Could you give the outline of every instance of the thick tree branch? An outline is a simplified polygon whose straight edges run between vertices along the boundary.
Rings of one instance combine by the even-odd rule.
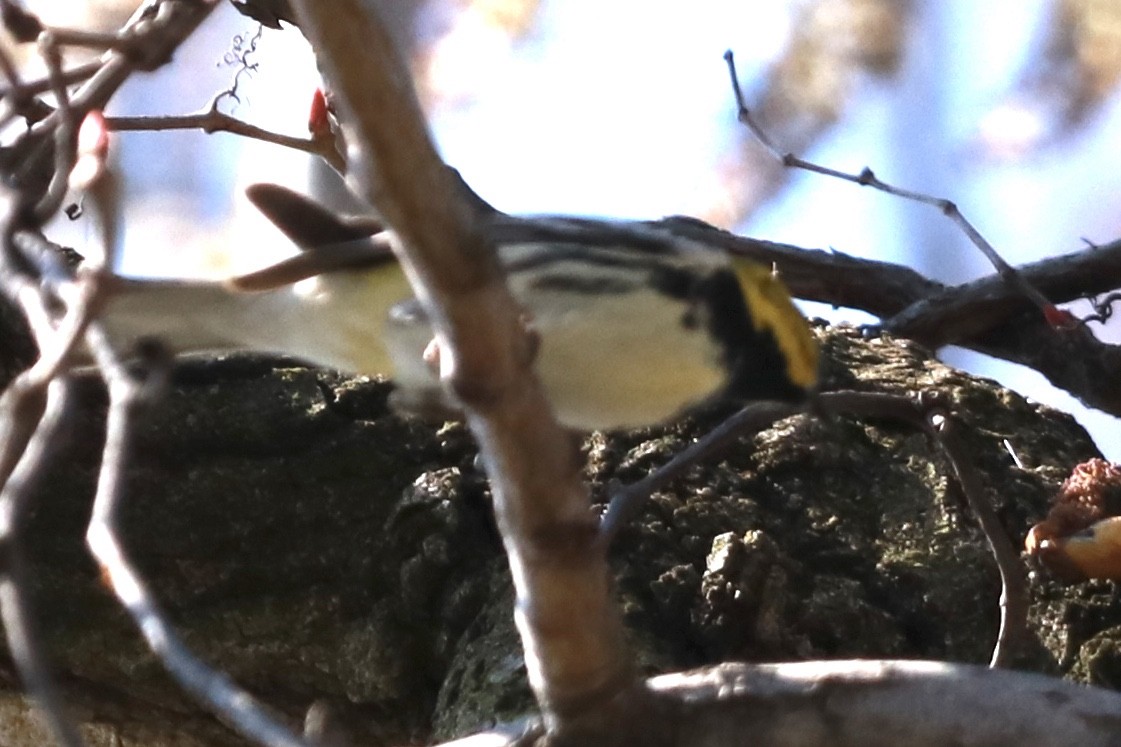
[[[764,665],[725,664],[691,673],[653,678],[648,686],[682,704],[678,727],[691,744],[741,744],[747,723],[754,743],[778,747],[786,745],[827,744],[832,747],[889,745],[940,746],[949,744],[1054,746],[1114,744],[1121,725],[1121,698],[1109,691],[1088,689],[1046,677],[971,666],[918,661],[838,661]]]
[[[1107,690],[1093,689],[1038,675],[927,661],[855,660],[768,664],[724,664],[689,672],[659,676],[648,681],[647,686],[656,696],[661,709],[644,726],[650,740],[643,744],[706,745],[741,745],[750,733],[751,743],[779,747],[828,744],[832,747],[940,747],[951,744],[1009,747],[1030,744],[1034,747],[1103,747],[1114,744],[1121,727],[1121,698]],[[444,747],[517,747],[534,743],[532,725],[520,723],[500,726],[486,733],[449,743]]]

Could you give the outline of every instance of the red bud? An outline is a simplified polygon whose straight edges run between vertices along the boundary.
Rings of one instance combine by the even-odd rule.
[[[329,110],[325,96],[321,88],[317,88],[314,93],[309,113],[308,124],[308,130],[315,137],[322,137],[330,134]]]

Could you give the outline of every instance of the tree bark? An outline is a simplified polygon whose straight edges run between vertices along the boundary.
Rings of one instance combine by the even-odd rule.
[[[128,486],[127,543],[191,645],[297,723],[308,709],[365,744],[393,744],[463,735],[534,711],[511,613],[512,591],[473,443],[462,424],[429,425],[390,414],[387,385],[252,358],[185,364],[168,400],[148,416]],[[653,498],[639,520],[621,534],[611,554],[629,634],[646,673],[667,672],[730,660],[771,661],[861,657],[920,658],[986,663],[997,628],[998,576],[982,536],[964,509],[938,451],[908,425],[799,415],[746,440],[720,464],[699,467]],[[39,497],[28,543],[37,582],[34,593],[51,654],[95,745],[114,735],[125,745],[241,744],[173,687],[100,583],[82,544],[104,402],[91,382],[68,451]],[[963,423],[963,435],[1008,531],[1017,545],[1073,464],[1097,453],[1073,419],[937,363],[919,346],[841,329],[820,331],[826,358],[826,387],[901,392],[932,389],[951,397]],[[1113,643],[1121,630],[1113,583],[1092,582],[1068,589],[1039,576],[1033,580],[1032,628],[1039,645],[1021,655],[1021,667],[1109,686],[1121,682],[1121,663]],[[609,480],[636,481],[717,422],[717,412],[664,428],[588,437],[583,446],[594,497],[606,501]],[[41,744],[8,670],[1,721],[9,726],[4,744]],[[1006,438],[1026,468],[1016,468],[1002,443]]]

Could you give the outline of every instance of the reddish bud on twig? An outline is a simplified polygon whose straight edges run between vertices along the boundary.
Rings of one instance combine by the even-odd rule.
[[[325,95],[320,87],[315,89],[309,113],[308,124],[308,129],[314,138],[326,137],[331,135],[331,128],[329,118],[329,109]]]
[[[1049,304],[1043,307],[1043,314],[1049,326],[1054,329],[1070,329],[1078,325],[1079,320],[1076,316],[1066,309],[1062,309],[1052,304]]]
[[[104,171],[106,161],[108,157],[109,141],[108,127],[102,112],[98,110],[91,110],[84,119],[79,129],[77,147],[77,157],[70,176],[70,185],[75,188],[87,188],[97,180]]]

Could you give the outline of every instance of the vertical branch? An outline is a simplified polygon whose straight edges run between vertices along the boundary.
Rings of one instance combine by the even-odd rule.
[[[92,327],[87,333],[87,340],[96,357],[110,392],[110,403],[106,426],[106,437],[93,509],[86,536],[87,543],[115,594],[137,625],[152,651],[181,686],[246,737],[269,747],[308,747],[307,743],[274,718],[250,695],[235,684],[223,673],[209,667],[195,656],[176,633],[128,556],[120,540],[117,516],[123,493],[123,481],[135,411],[148,400],[156,386],[151,382],[136,382],[114,357],[99,328]],[[149,372],[157,382],[162,376]]]
[[[494,255],[482,236],[476,215],[434,149],[407,70],[381,20],[357,0],[296,2],[297,13],[336,95],[351,148],[349,164],[356,191],[377,208],[403,239],[401,259],[420,300],[434,321],[443,379],[463,404],[493,485],[496,513],[513,574],[517,598],[515,617],[525,650],[529,676],[549,728],[555,733],[595,719],[594,708],[624,707],[618,696],[634,682],[620,614],[614,605],[604,543],[600,542],[573,441],[556,423],[532,369],[533,341],[519,322],[519,310],[506,289]]]
[[[1028,591],[1018,551],[1013,545],[990,502],[986,498],[976,471],[958,441],[952,417],[944,414],[933,414],[928,417],[927,427],[944,452],[966,499],[978,520],[999,569],[1002,585],[1000,601],[1001,619],[999,631],[990,662],[990,667],[1007,667],[1013,663],[1017,654],[1021,653],[1027,636]]]
[[[69,388],[65,380],[56,380],[48,386],[27,386],[22,376],[8,390],[0,401],[0,441],[3,445],[3,453],[0,457],[0,478],[3,482],[0,503],[0,610],[9,649],[21,678],[33,700],[41,709],[57,741],[65,747],[80,747],[84,742],[73,723],[66,714],[63,702],[50,676],[28,596],[28,575],[22,548],[22,532],[25,522],[27,505],[44,472],[45,466],[58,442],[57,438],[69,404]]]

